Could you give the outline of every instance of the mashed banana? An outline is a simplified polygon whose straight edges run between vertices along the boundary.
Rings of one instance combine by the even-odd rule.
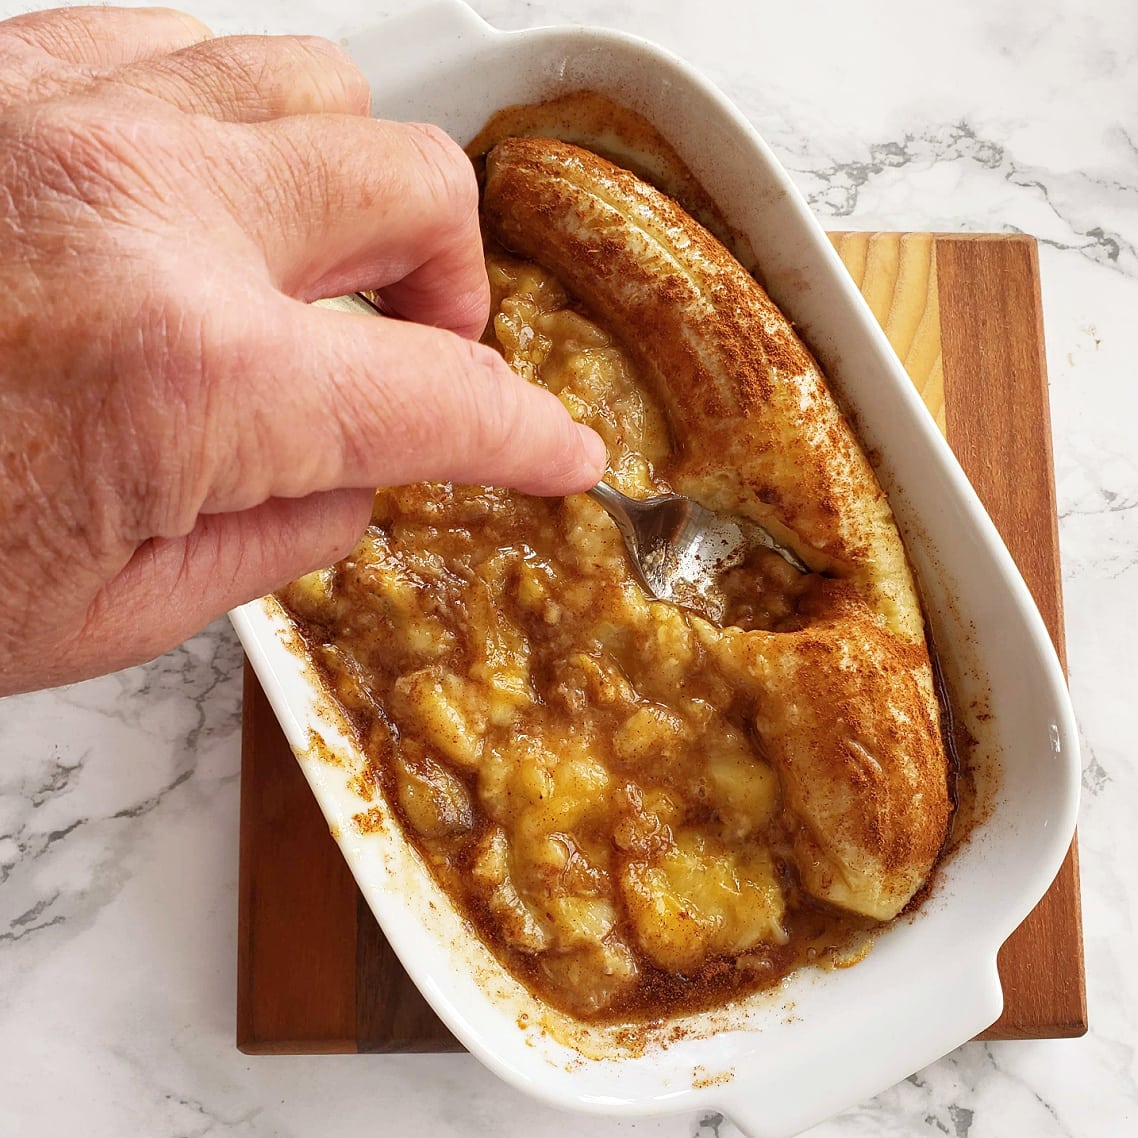
[[[549,1003],[586,1019],[642,1018],[710,1004],[773,983],[805,960],[846,962],[862,930],[899,912],[925,880],[943,841],[950,813],[947,767],[919,609],[887,502],[806,352],[758,285],[753,297],[784,364],[813,368],[794,380],[793,406],[817,406],[809,460],[796,461],[774,369],[774,396],[711,390],[710,381],[684,397],[692,409],[678,438],[677,392],[645,377],[654,366],[625,334],[619,342],[569,296],[555,274],[495,248],[487,255],[494,313],[487,335],[519,374],[548,388],[607,442],[610,482],[633,498],[680,489],[715,505],[757,502],[761,521],[810,532],[815,561],[830,573],[801,575],[775,554],[759,549],[729,576],[725,626],[648,597],[632,575],[618,530],[585,495],[550,501],[476,486],[420,485],[377,493],[371,527],[346,561],[296,581],[279,594],[356,730],[385,796],[437,879],[506,965]],[[759,437],[774,413],[791,449],[782,455]],[[753,491],[760,476],[781,486],[775,498]]]
[[[366,749],[416,845],[489,942],[551,1002],[575,1013],[659,1011],[662,999],[691,1004],[700,994],[774,982],[828,926],[839,941],[854,922],[804,905],[788,873],[778,779],[755,745],[753,699],[723,662],[725,634],[672,605],[650,601],[630,574],[621,538],[601,508],[581,495],[553,502],[484,488],[421,485],[378,493],[371,528],[348,560],[295,582],[280,595],[299,622],[341,701],[367,736]],[[626,355],[596,324],[571,308],[557,281],[531,264],[496,255],[488,262],[495,298],[494,336],[515,368],[546,385],[607,441],[613,484],[637,496],[669,488],[654,472],[671,454],[669,431],[659,405],[638,383]],[[752,626],[772,629],[796,625],[798,600],[809,583],[777,556],[763,552],[760,564],[737,570]]]

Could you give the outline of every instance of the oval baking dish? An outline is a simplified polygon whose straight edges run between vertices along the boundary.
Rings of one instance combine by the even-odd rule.
[[[376,113],[388,118],[437,122],[464,145],[497,109],[581,90],[600,91],[644,116],[665,136],[756,255],[765,286],[816,354],[876,463],[919,576],[934,638],[961,707],[982,699],[989,711],[978,750],[999,763],[999,785],[969,840],[946,861],[925,904],[878,935],[870,955],[855,967],[837,971],[799,970],[777,989],[714,1010],[635,1030],[581,1025],[543,1006],[509,975],[463,924],[407,842],[383,801],[361,797],[355,775],[364,764],[276,601],[268,597],[233,611],[233,622],[361,890],[414,982],[458,1039],[504,1079],[558,1106],[625,1115],[718,1109],[751,1135],[789,1136],[879,1091],[969,1039],[996,1019],[1003,1004],[995,965],[999,947],[1041,897],[1060,866],[1074,830],[1079,780],[1077,738],[1061,669],[1033,601],[988,517],[821,228],[766,145],[720,93],[677,58],[636,38],[580,27],[499,33],[455,0],[445,0],[353,38],[348,47],[372,83]]]

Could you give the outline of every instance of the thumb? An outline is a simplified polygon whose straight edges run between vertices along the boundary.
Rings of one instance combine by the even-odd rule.
[[[596,432],[575,423],[557,397],[513,373],[496,351],[447,331],[383,317],[328,310],[281,298],[287,307],[282,319],[265,322],[272,348],[266,346],[262,379],[243,388],[241,400],[253,403],[233,422],[233,461],[214,473],[214,491],[204,505],[210,511],[242,509],[271,496],[294,498],[340,487],[370,487],[432,481],[495,485],[550,496],[584,491],[600,480],[606,463],[605,446]]]
[[[241,603],[265,594],[318,567],[333,563],[349,553],[368,523],[373,497],[371,490],[352,490],[313,495],[297,500],[274,499],[239,513],[201,515],[192,531],[184,537],[152,539],[139,548],[117,577],[105,586],[90,609],[82,633],[61,664],[61,676],[94,675],[148,660],[171,648],[221,614]]]

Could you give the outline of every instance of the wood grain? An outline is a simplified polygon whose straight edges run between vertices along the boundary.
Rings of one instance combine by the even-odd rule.
[[[356,1005],[357,1009],[356,1041],[360,1052],[431,1052],[462,1051],[463,1047],[442,1023],[410,980],[360,894],[357,906],[358,934],[356,967],[357,981]]]
[[[1061,656],[1064,647],[1049,418],[1036,249],[1033,239],[885,233],[833,235],[832,240],[997,524],[1035,597]],[[410,982],[361,898],[253,674],[247,665],[243,747],[238,985],[238,1046],[245,1052],[444,1051],[460,1047]],[[1087,1028],[1076,850],[1074,846],[1046,897],[1002,949],[999,960],[1006,1010],[984,1039],[1036,1038],[1079,1035]]]
[[[942,346],[945,371],[954,376],[972,373],[973,382],[948,384],[946,413],[950,444],[1006,543],[1038,605],[1061,661],[1066,665],[1050,421],[1037,248],[1034,238],[1018,236],[997,239],[942,237],[937,240],[937,277],[943,297]],[[1088,1030],[1076,839],[1051,890],[1002,948],[998,963],[1005,996],[1005,1011],[984,1038],[1076,1037]]]
[[[926,233],[849,233],[831,234],[833,244],[943,433],[946,429],[944,381],[941,346],[941,320],[936,265],[937,236]]]
[[[356,987],[359,895],[354,881],[249,664],[245,664],[243,714],[238,948],[237,1045],[247,1053],[338,1052],[357,1050]],[[377,928],[369,911],[366,922]]]

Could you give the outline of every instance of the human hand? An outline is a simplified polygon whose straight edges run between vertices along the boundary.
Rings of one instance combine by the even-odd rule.
[[[0,583],[0,693],[62,683],[151,658],[231,607],[347,553],[366,524],[374,487],[428,479],[499,484],[539,493],[579,492],[600,478],[604,448],[594,433],[575,426],[556,398],[514,376],[495,352],[475,343],[489,312],[474,179],[466,157],[438,129],[372,121],[365,79],[343,53],[325,40],[287,37],[212,38],[196,20],[168,10],[76,8],[0,21]],[[394,320],[323,311],[304,302],[361,288],[378,288]]]

